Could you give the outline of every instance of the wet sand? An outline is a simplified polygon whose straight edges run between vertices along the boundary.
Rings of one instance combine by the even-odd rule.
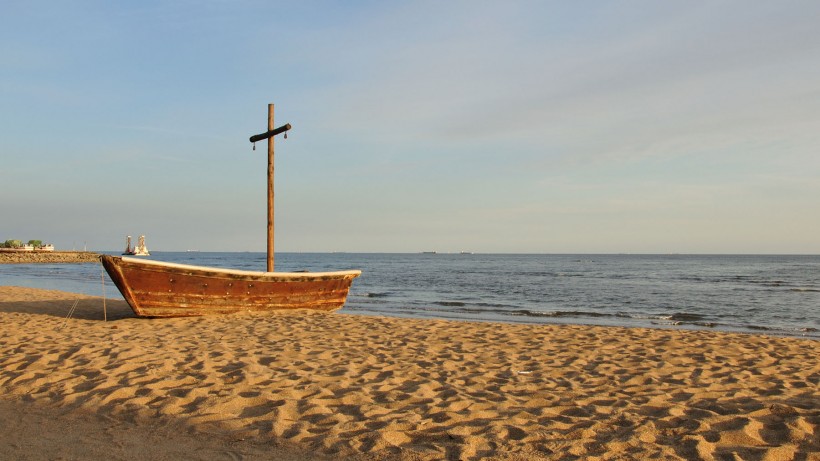
[[[454,459],[555,460],[591,459],[820,460],[820,342],[807,339],[697,331],[554,325],[523,325],[300,313],[176,319],[136,319],[123,301],[107,301],[108,321],[103,322],[102,299],[63,292],[0,286],[0,423],[8,430],[0,431],[0,459],[95,459],[100,452],[112,459],[391,459],[414,460]],[[77,299],[79,303],[72,319],[64,318]]]

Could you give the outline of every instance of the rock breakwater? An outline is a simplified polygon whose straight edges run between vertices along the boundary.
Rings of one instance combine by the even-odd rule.
[[[89,263],[99,261],[100,254],[92,252],[78,251],[30,252],[32,251],[0,251],[0,264],[20,264],[43,263],[51,264],[56,263]]]

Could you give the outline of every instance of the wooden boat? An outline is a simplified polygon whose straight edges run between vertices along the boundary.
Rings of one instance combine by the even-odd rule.
[[[254,311],[275,311],[301,309],[332,311],[343,307],[353,280],[362,273],[358,270],[331,272],[274,272],[273,235],[273,139],[275,135],[288,132],[290,124],[273,129],[273,103],[268,108],[268,131],[250,138],[251,143],[268,139],[268,239],[267,272],[259,272],[186,265],[164,262],[106,255],[100,256],[103,266],[136,315],[140,317],[171,317],[225,314]]]
[[[234,313],[271,310],[308,309],[326,311],[333,311],[343,306],[353,280],[362,273],[358,270],[331,272],[256,272],[186,265],[125,257],[104,255],[100,258],[105,269],[136,315],[140,317],[171,317]]]

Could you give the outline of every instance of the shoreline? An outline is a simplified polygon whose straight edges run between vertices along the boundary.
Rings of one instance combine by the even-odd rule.
[[[99,253],[83,251],[0,251],[0,264],[43,264],[66,263],[87,263],[98,262],[100,257]]]
[[[291,447],[298,459],[311,459],[318,453],[331,459],[414,460],[455,459],[616,459],[620,458],[703,459],[816,459],[820,449],[820,400],[818,396],[820,342],[808,339],[701,331],[565,325],[527,325],[306,313],[260,314],[156,320],[135,318],[123,301],[108,301],[108,322],[102,322],[102,298],[64,292],[0,286],[0,323],[6,335],[0,342],[0,400],[17,401],[8,412],[29,405],[61,412],[69,422],[88,413],[111,421],[112,428],[127,422],[148,431],[169,431],[195,439],[212,437],[220,445],[242,444],[248,454],[271,447]],[[81,442],[65,433],[62,443],[68,446]],[[64,318],[76,300],[78,309],[70,320]],[[60,438],[58,429],[47,429],[47,437]],[[226,459],[210,451],[201,459]],[[21,436],[9,430],[5,442]]]
[[[286,255],[278,259],[280,270],[363,268],[363,275],[354,282],[342,313],[404,317],[479,320],[514,323],[565,323],[635,327],[699,329],[718,331],[771,334],[820,339],[820,310],[816,309],[820,284],[819,273],[810,269],[820,264],[820,259],[766,258],[746,262],[742,259],[667,261],[652,258],[633,262],[619,257],[588,262],[576,257],[551,259],[473,256],[474,260],[457,258],[424,265],[425,271],[413,270],[419,262],[418,258],[389,255],[362,256],[321,254],[317,255]],[[50,264],[0,265],[0,285],[18,285],[79,292],[98,296],[102,294],[99,263],[62,265]],[[186,264],[247,270],[264,270],[264,253],[223,255],[155,252],[149,259]],[[116,290],[104,275],[108,293],[116,297]]]

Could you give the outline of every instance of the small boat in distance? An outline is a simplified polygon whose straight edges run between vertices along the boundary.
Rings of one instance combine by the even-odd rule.
[[[151,256],[145,244],[145,236],[141,235],[138,240],[137,246],[132,248],[131,243],[131,236],[126,236],[126,250],[121,254],[125,255],[142,256]]]
[[[273,129],[273,103],[268,108],[268,131],[250,138],[251,143],[268,139],[268,239],[267,272],[260,272],[187,265],[107,255],[101,255],[102,265],[127,302],[138,317],[173,317],[236,313],[254,311],[274,311],[304,309],[320,311],[331,311],[341,308],[345,303],[352,281],[362,273],[358,270],[327,272],[273,272],[273,137],[290,129],[290,124]],[[145,243],[142,235],[138,247],[132,250],[128,236],[126,254],[135,254]]]

